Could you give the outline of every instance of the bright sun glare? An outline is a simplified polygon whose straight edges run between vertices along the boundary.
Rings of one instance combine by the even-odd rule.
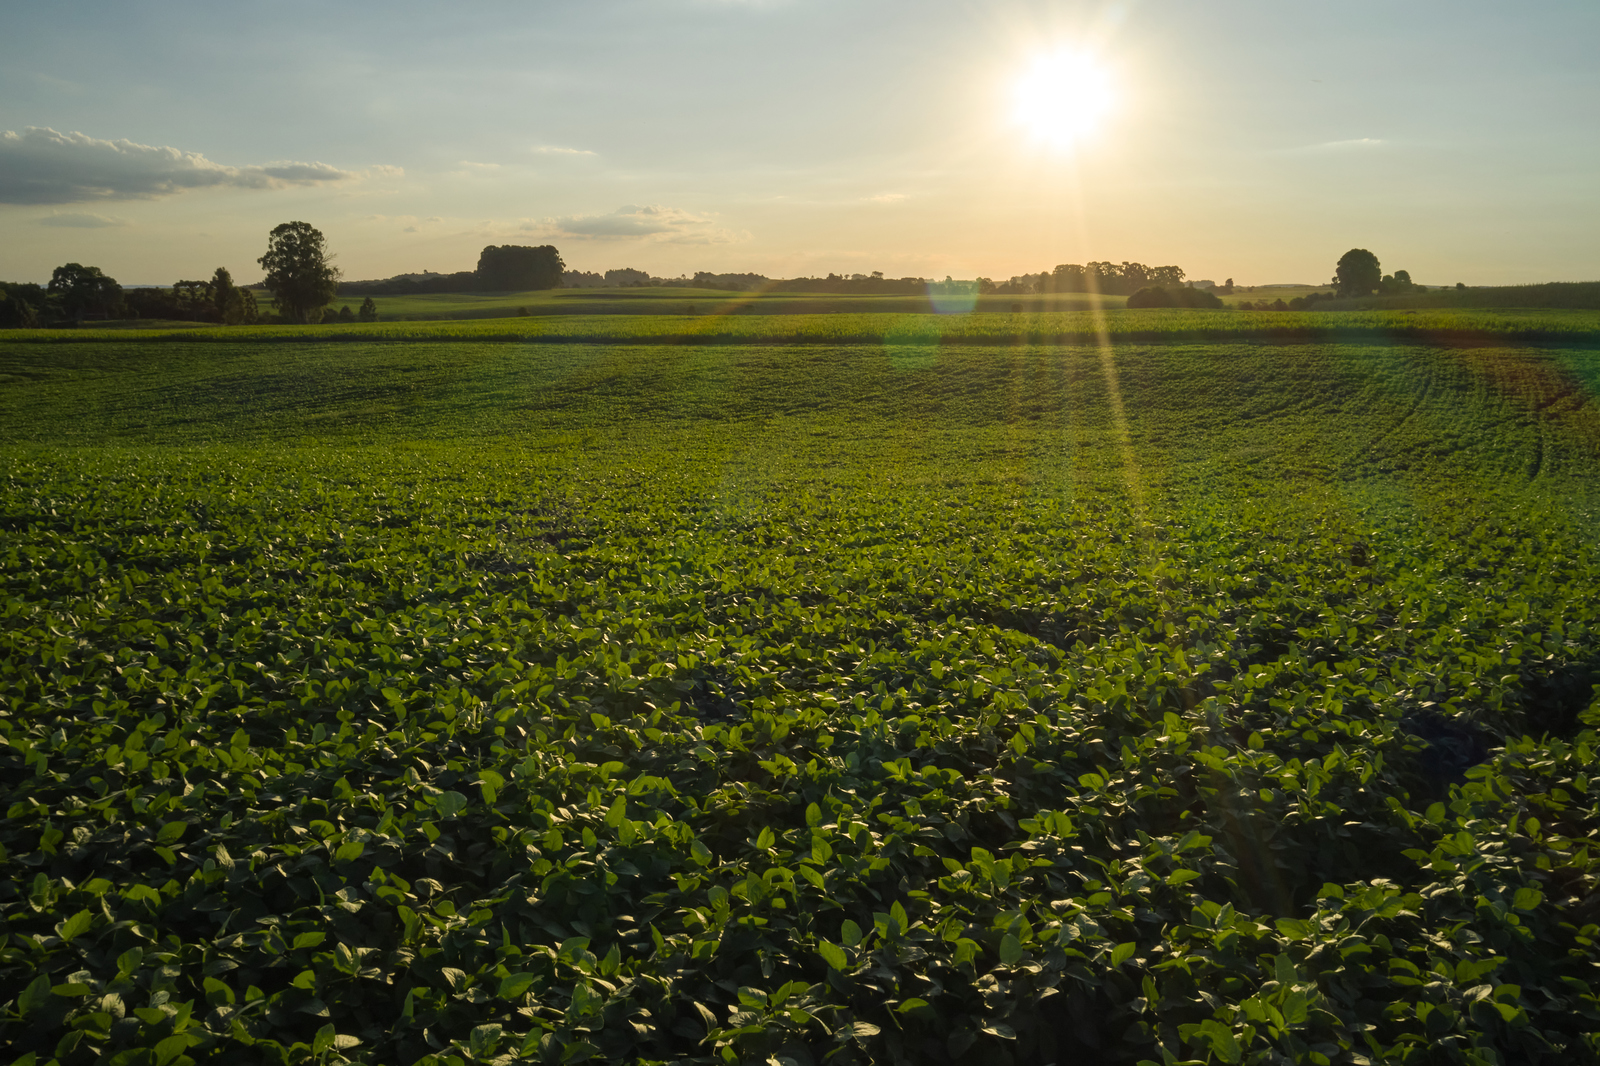
[[[1013,86],[1013,117],[1032,139],[1046,147],[1058,151],[1068,150],[1096,130],[1114,104],[1114,92],[1108,72],[1086,55],[1067,49],[1040,55],[1025,69]]]

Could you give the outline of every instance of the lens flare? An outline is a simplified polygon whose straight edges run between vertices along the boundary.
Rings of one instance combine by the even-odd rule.
[[[1040,55],[1029,64],[1013,86],[1013,119],[1036,142],[1055,151],[1069,150],[1096,131],[1115,103],[1114,88],[1108,72],[1089,57],[1079,52],[1063,50]]]

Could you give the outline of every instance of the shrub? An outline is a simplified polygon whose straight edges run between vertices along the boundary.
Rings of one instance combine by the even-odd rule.
[[[1196,309],[1208,309],[1221,308],[1224,304],[1216,295],[1208,290],[1186,287],[1176,287],[1170,291],[1160,285],[1140,289],[1128,297],[1126,306],[1133,309],[1148,308],[1169,308],[1176,307]]]

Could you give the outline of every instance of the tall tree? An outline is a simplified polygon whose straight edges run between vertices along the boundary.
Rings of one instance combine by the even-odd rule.
[[[98,267],[88,267],[75,263],[69,263],[54,269],[46,291],[59,298],[65,314],[76,323],[81,323],[88,314],[108,315],[122,299],[122,290],[115,280],[107,276]]]
[[[208,285],[209,296],[219,318],[224,324],[233,325],[252,323],[259,318],[254,294],[234,284],[229,271],[224,267],[218,267]]]
[[[559,288],[561,284],[564,264],[556,247],[548,245],[535,247],[506,245],[484,247],[476,271],[480,287],[487,291],[518,291]]]
[[[322,320],[322,310],[335,297],[340,271],[332,265],[323,234],[306,222],[282,223],[270,232],[268,252],[257,261],[267,272],[265,285],[273,294],[279,313],[292,322],[307,323]]]
[[[1382,284],[1382,274],[1378,258],[1367,249],[1353,248],[1345,253],[1338,261],[1333,281],[1341,296],[1369,295]]]

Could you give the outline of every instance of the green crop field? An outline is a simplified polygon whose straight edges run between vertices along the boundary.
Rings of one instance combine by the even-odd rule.
[[[574,314],[685,315],[868,313],[924,313],[986,311],[1009,311],[1014,307],[1033,313],[1123,307],[1126,297],[1076,293],[971,297],[854,295],[819,293],[748,292],[672,287],[641,287],[616,289],[562,289],[507,293],[450,293],[372,297],[383,321],[449,320]],[[358,310],[363,296],[340,296],[332,304]],[[274,309],[268,293],[258,294],[264,312]]]
[[[0,641],[0,1038],[13,1062],[181,1065],[220,1058],[283,1063],[1464,1063],[1600,1062],[1600,803],[1592,783],[1600,747],[1600,321],[1594,314],[1117,312],[1094,314],[620,316],[354,327],[15,333],[0,341]]]
[[[1096,310],[946,314],[829,311],[785,314],[564,315],[515,317],[476,321],[442,320],[315,325],[187,326],[179,329],[52,329],[7,331],[12,343],[113,343],[143,348],[176,340],[190,342],[487,341],[548,343],[795,344],[873,345],[894,348],[971,344],[1096,344],[1104,342],[1220,342],[1306,341],[1383,343],[1424,342],[1473,347],[1500,341],[1600,345],[1600,311],[1576,310],[1481,311],[1471,310],[1324,312],[1191,311],[1178,309]]]

